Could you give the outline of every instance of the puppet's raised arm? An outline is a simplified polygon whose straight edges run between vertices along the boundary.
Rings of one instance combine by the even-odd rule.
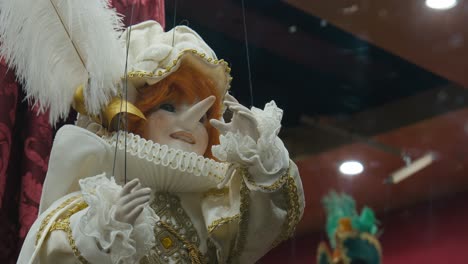
[[[282,141],[277,136],[280,130],[283,111],[277,107],[274,100],[267,104],[263,110],[253,107],[249,109],[238,103],[234,97],[228,94],[225,103],[233,113],[232,121],[227,124],[217,120],[211,120],[211,124],[217,128],[221,133],[220,140],[221,144],[213,147],[213,153],[218,159],[232,163],[236,166],[246,167],[250,175],[246,182],[250,189],[257,190],[263,185],[269,186],[285,173],[289,166],[289,155]]]
[[[219,260],[228,262],[235,261],[242,263],[252,263],[256,261],[273,247],[293,234],[294,230],[302,215],[304,206],[304,199],[302,185],[296,165],[289,159],[289,155],[278,135],[283,111],[273,102],[268,103],[263,110],[255,108],[248,109],[239,104],[227,95],[227,105],[233,112],[233,119],[227,124],[217,121],[211,121],[212,125],[218,128],[222,134],[219,146],[213,147],[213,153],[218,159],[232,163],[233,172],[224,182],[226,187],[206,193],[202,207],[209,235],[217,248]]]

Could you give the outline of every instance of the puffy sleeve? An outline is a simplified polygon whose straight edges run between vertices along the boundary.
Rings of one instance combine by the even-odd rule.
[[[35,252],[32,254],[25,251],[32,252],[31,248],[27,249],[23,248],[25,252],[18,263],[27,263],[31,260],[39,259],[41,263],[136,263],[154,246],[153,229],[157,219],[155,213],[149,206],[145,207],[142,213],[133,225],[116,221],[113,215],[116,209],[115,202],[122,187],[116,184],[113,178],[108,178],[104,174],[80,180],[81,191],[67,199],[61,199],[60,203],[56,203],[39,218],[40,224],[34,224],[31,232],[36,232],[36,236],[29,234],[27,240],[35,240]]]
[[[256,143],[252,138],[238,133],[234,134],[230,132],[220,138],[220,145],[213,148],[213,153],[218,159],[231,163],[231,173],[227,179],[224,188],[209,191],[205,193],[202,202],[202,209],[210,240],[216,247],[218,259],[221,263],[228,262],[253,263],[282,241],[293,235],[295,228],[303,213],[304,205],[304,198],[302,185],[297,167],[290,159],[282,141],[278,137],[282,115],[282,110],[276,107],[275,102],[267,103],[264,110],[255,108],[251,110],[257,120],[260,136]]]
[[[113,178],[108,178],[103,174],[96,176],[80,180],[80,184],[84,201],[86,202],[88,206],[86,211],[76,215],[71,221],[72,228],[76,243],[77,248],[81,249],[82,255],[93,263],[135,263],[145,255],[154,245],[154,241],[153,230],[157,220],[155,212],[147,204],[133,226],[129,224],[117,221],[114,216],[117,208],[116,203],[117,199],[122,187],[116,184]]]

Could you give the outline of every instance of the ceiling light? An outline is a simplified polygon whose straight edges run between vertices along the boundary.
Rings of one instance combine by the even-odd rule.
[[[426,0],[425,2],[427,6],[431,8],[440,10],[444,10],[452,8],[456,5],[458,1],[456,0]]]
[[[342,163],[339,168],[340,172],[346,175],[356,175],[362,172],[364,168],[362,164],[363,163],[361,163],[357,161],[346,161]]]

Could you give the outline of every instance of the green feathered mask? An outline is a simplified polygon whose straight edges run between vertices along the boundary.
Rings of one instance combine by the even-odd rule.
[[[346,194],[333,191],[323,198],[323,204],[327,214],[326,225],[326,231],[333,250],[332,254],[324,242],[320,244],[317,257],[320,264],[341,263],[352,263],[375,264],[381,263],[381,251],[380,244],[375,237],[378,231],[376,218],[374,212],[368,207],[364,207],[359,215],[356,209],[356,204],[353,198]]]

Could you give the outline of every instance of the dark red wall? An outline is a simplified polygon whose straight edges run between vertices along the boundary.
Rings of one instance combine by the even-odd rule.
[[[434,201],[429,201],[406,209],[393,212],[379,214],[378,216],[381,221],[381,227],[384,233],[380,236],[383,249],[383,264],[420,264],[468,264],[468,193],[462,193]],[[322,232],[296,238],[284,243],[264,257],[260,263],[315,263],[315,254],[319,241],[325,239],[325,234]]]

